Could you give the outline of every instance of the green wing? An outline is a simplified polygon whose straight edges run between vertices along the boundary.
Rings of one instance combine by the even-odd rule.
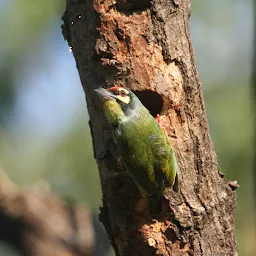
[[[131,121],[131,120],[122,127],[120,127],[118,139],[118,144],[121,156],[129,172],[137,186],[147,194],[150,195],[156,194],[161,194],[166,186],[173,186],[177,171],[177,163],[175,155],[171,147],[165,134],[159,125],[153,117],[149,114],[149,118],[145,118],[138,120]]]
[[[156,121],[155,123],[155,133],[150,137],[152,146],[152,150],[154,157],[155,161],[154,166],[154,170],[156,183],[160,186],[163,181],[165,182],[165,186],[172,186],[174,185],[177,174],[178,167],[176,157],[174,152],[169,142],[167,137],[162,129]]]

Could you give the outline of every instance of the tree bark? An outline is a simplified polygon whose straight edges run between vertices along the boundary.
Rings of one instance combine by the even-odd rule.
[[[68,0],[64,17],[63,33],[73,51],[82,84],[86,95],[95,155],[99,168],[103,195],[103,205],[101,209],[100,218],[104,225],[117,255],[123,256],[138,255],[237,255],[234,225],[235,193],[236,182],[227,181],[219,171],[213,145],[209,135],[209,131],[202,94],[202,88],[195,65],[195,60],[188,25],[190,13],[190,0],[167,0],[94,0],[90,1],[78,0]],[[179,178],[179,192],[175,193],[171,188],[166,194],[166,209],[160,214],[151,216],[132,181],[123,167],[111,135],[111,129],[106,124],[101,105],[93,90],[101,86],[108,87],[115,85],[127,87],[134,91],[153,115],[160,113],[163,125],[176,152],[180,169]]]

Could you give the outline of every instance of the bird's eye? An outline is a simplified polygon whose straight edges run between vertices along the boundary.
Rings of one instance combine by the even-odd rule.
[[[119,94],[123,97],[127,96],[126,92],[122,90],[121,91],[120,89]]]

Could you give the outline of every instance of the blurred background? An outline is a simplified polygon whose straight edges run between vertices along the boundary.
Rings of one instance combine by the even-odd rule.
[[[1,37],[0,58],[0,164],[12,180],[23,186],[46,180],[57,193],[73,200],[87,203],[96,214],[101,203],[101,194],[99,176],[93,154],[85,100],[74,59],[61,33],[61,17],[65,8],[64,0],[35,1],[31,0],[0,0],[0,33]],[[236,230],[240,256],[255,256],[254,244],[256,240],[255,229],[255,217],[253,181],[253,141],[254,134],[253,103],[251,79],[253,40],[253,0],[228,0],[224,1],[198,0],[192,2],[192,13],[190,24],[197,64],[203,86],[204,96],[211,133],[217,154],[220,168],[230,180],[238,180],[240,187],[237,191]],[[0,248],[0,255],[19,255],[3,244]]]

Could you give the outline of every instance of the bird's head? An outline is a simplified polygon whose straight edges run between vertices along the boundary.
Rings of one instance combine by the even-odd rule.
[[[139,106],[142,106],[142,104],[135,94],[129,90],[122,87],[115,86],[107,89],[101,88],[95,90],[99,97],[103,102],[103,105],[106,116],[109,122],[112,123],[123,121],[128,117],[134,114],[134,113]]]

